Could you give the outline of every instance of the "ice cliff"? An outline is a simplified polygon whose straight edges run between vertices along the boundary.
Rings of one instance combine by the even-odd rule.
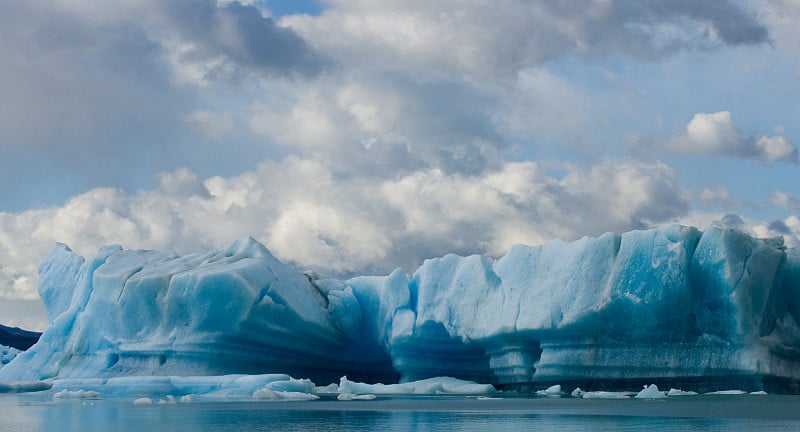
[[[509,387],[591,382],[596,387],[624,387],[649,383],[705,389],[730,386],[798,392],[800,364],[800,250],[786,250],[780,239],[756,239],[738,231],[671,226],[659,229],[604,235],[568,243],[554,241],[538,247],[516,246],[501,258],[447,256],[427,261],[411,276],[398,269],[387,276],[371,276],[342,281],[302,274],[279,262],[260,244],[250,238],[236,242],[229,249],[185,256],[159,251],[129,251],[110,245],[86,261],[61,244],[55,246],[40,267],[40,293],[47,307],[50,325],[38,343],[0,370],[0,381],[151,375],[200,375],[284,373],[318,382],[334,382],[344,375],[361,381],[411,381],[437,376],[450,376]]]

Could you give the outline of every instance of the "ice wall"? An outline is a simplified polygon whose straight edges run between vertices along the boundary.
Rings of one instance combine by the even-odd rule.
[[[40,268],[40,290],[52,322],[39,343],[0,371],[0,381],[41,379],[51,377],[108,377],[124,375],[214,375],[234,373],[284,373],[328,383],[343,375],[368,382],[448,376],[508,386],[559,382],[630,383],[638,381],[711,386],[733,382],[758,390],[764,382],[779,382],[785,390],[796,391],[800,372],[800,251],[784,249],[781,239],[758,239],[730,230],[670,226],[659,229],[613,234],[566,243],[557,240],[539,247],[515,246],[502,258],[447,256],[427,261],[411,276],[398,269],[387,276],[360,277],[342,281],[301,274],[278,262],[262,245],[248,238],[224,250],[181,257],[162,251],[126,251],[117,246],[103,248],[86,262],[63,245],[56,245]]]
[[[40,291],[47,307],[50,324],[38,343],[3,370],[0,380],[37,380],[58,377],[80,378],[131,375],[214,375],[276,371],[331,383],[347,372],[359,379],[397,379],[386,354],[375,346],[362,347],[361,341],[349,339],[341,327],[347,320],[335,319],[329,307],[336,297],[322,292],[304,275],[279,262],[258,242],[249,238],[234,243],[229,249],[180,257],[172,253],[160,251],[127,251],[118,246],[102,247],[96,256],[85,261],[63,244],[54,247],[40,268]]]
[[[663,378],[680,383],[722,385],[733,376],[749,387],[759,387],[762,377],[787,377],[794,388],[800,373],[800,357],[797,350],[798,293],[800,254],[793,250],[786,253],[780,239],[760,240],[736,231],[711,229],[703,233],[691,227],[671,226],[656,230],[628,232],[622,235],[608,234],[571,243],[555,241],[540,247],[516,246],[497,261],[478,256],[451,256],[426,261],[404,285],[399,274],[384,279],[358,278],[349,282],[357,296],[391,283],[393,292],[408,291],[407,295],[382,296],[377,338],[391,355],[393,364],[406,380],[444,374],[503,384],[598,381],[655,380]]]

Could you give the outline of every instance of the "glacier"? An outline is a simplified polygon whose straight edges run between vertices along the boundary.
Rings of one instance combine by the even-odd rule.
[[[642,389],[644,385],[702,391],[736,388],[753,391],[800,393],[800,249],[787,249],[780,238],[758,239],[731,229],[673,226],[605,235],[568,243],[556,240],[541,246],[514,246],[501,258],[450,255],[425,261],[412,275],[398,269],[386,276],[361,276],[344,281],[296,271],[275,258],[264,246],[251,238],[241,239],[227,249],[182,256],[163,251],[133,251],[106,245],[86,260],[62,244],[55,245],[41,265],[39,292],[47,309],[49,325],[39,341],[0,370],[0,382],[102,379],[137,376],[208,376],[282,374],[322,383],[340,382],[341,376],[367,383],[405,383],[445,376],[493,385],[502,389],[535,390],[558,384],[603,390]]]

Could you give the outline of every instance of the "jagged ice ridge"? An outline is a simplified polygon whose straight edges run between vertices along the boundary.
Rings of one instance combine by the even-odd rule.
[[[266,248],[251,238],[238,241],[228,249],[184,256],[162,251],[127,251],[116,245],[102,248],[87,261],[60,243],[53,248],[40,267],[40,294],[47,308],[50,325],[37,344],[0,370],[0,382],[150,375],[168,376],[283,373],[320,383],[337,382],[342,375],[364,382],[408,382],[442,375],[510,388],[545,387],[557,383],[612,388],[641,388],[642,384],[702,390],[726,388],[798,392],[800,363],[800,250],[785,248],[781,239],[757,239],[737,231],[713,228],[703,232],[691,227],[669,226],[664,228],[587,238],[570,243],[555,241],[538,247],[516,246],[501,258],[452,255],[427,261],[411,276],[398,269],[387,276],[366,276],[343,281],[302,274],[279,262]]]

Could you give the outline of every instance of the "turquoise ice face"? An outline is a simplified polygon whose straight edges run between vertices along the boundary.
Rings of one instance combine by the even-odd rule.
[[[38,344],[0,371],[0,380],[9,381],[137,375],[199,375],[284,373],[318,382],[334,382],[344,375],[360,381],[411,381],[443,375],[501,385],[543,382],[596,380],[681,379],[739,376],[757,388],[762,377],[797,380],[800,360],[792,354],[800,344],[797,332],[800,267],[797,250],[786,250],[780,240],[756,239],[738,231],[671,226],[658,229],[604,235],[568,243],[554,241],[539,247],[515,246],[502,258],[447,256],[426,261],[412,276],[397,270],[387,276],[359,277],[344,281],[300,273],[276,260],[265,247],[249,237],[226,249],[184,256],[158,251],[128,251],[116,246],[105,247],[86,261],[63,245],[56,245],[41,267],[41,291],[52,323]]]

